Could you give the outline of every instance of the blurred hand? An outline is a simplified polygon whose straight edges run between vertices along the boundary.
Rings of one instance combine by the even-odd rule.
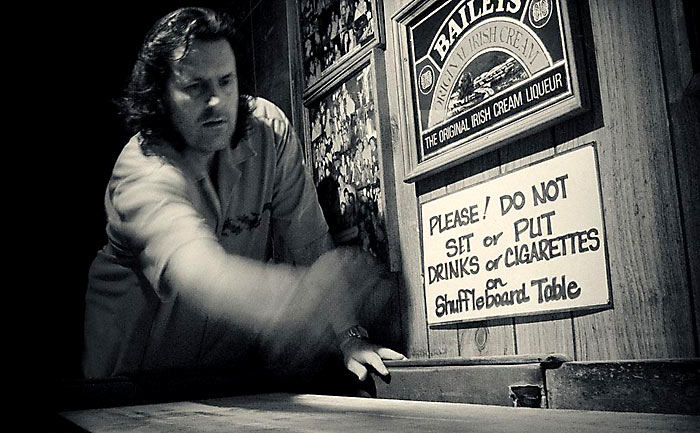
[[[361,306],[365,302],[382,278],[383,267],[374,257],[358,248],[348,247],[340,247],[332,250],[322,255],[308,270],[302,277],[300,285],[300,291],[304,292],[303,297],[309,300],[309,306],[315,310],[314,321],[326,327],[330,325],[336,332],[340,332],[357,323],[357,313]]]
[[[382,360],[402,360],[407,358],[403,355],[390,349],[383,347],[360,338],[348,337],[339,345],[343,354],[345,367],[357,376],[360,381],[364,381],[367,377],[368,373],[368,366],[372,367],[376,372],[384,376],[388,375],[389,373]]]
[[[294,292],[280,315],[270,325],[263,338],[273,357],[286,356],[282,354],[290,351],[303,358],[304,353],[311,354],[335,346],[331,331],[340,332],[357,323],[357,313],[361,306],[370,296],[382,278],[384,268],[371,255],[357,248],[343,247],[328,251],[320,257],[308,268],[300,268],[300,277],[293,288]],[[384,290],[381,286],[375,290]]]

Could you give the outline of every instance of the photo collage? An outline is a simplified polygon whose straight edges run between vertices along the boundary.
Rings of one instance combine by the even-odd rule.
[[[373,40],[374,32],[372,21],[373,11],[372,0],[301,0],[300,20],[304,78],[307,86],[312,84],[322,77],[322,73],[347,54],[351,53],[364,46]]]
[[[309,120],[311,127],[311,159],[314,179],[322,208],[336,245],[357,245],[383,262],[387,261],[387,243],[383,209],[381,204],[381,190],[377,126],[373,84],[370,73],[372,67],[369,64],[309,107]]]

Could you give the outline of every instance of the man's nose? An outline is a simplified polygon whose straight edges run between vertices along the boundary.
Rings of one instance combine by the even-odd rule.
[[[215,94],[212,94],[207,101],[207,105],[210,107],[213,107],[219,104],[221,100],[220,101],[220,97]]]
[[[209,107],[213,107],[217,105],[221,102],[221,96],[222,90],[218,85],[214,84],[210,86],[209,94],[209,98],[207,100],[207,104]]]

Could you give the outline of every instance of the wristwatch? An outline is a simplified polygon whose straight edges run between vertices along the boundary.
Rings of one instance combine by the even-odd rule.
[[[342,333],[341,337],[341,341],[345,341],[346,339],[351,338],[368,339],[369,336],[367,330],[362,327],[358,325],[353,325]]]

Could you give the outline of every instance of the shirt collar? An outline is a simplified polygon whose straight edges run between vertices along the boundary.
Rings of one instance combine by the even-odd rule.
[[[142,137],[140,141],[145,152],[158,155],[179,168],[189,176],[196,181],[200,181],[208,175],[205,171],[195,166],[178,151],[167,140],[160,138],[154,139],[154,145],[146,145]],[[238,165],[257,155],[250,142],[249,134],[245,134],[235,147],[228,146],[216,153],[215,157],[218,164],[218,173],[240,173]]]

